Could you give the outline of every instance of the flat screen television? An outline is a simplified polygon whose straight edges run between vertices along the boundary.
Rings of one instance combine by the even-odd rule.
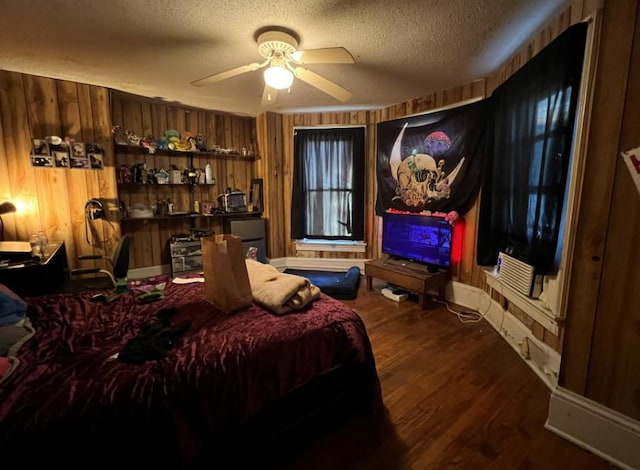
[[[383,213],[382,253],[398,258],[424,264],[428,266],[440,268],[449,268],[451,262],[452,227],[445,218],[440,217],[411,214],[390,213]]]

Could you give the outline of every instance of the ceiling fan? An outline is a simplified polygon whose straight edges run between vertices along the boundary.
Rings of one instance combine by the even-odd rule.
[[[218,73],[194,81],[190,84],[198,87],[207,85],[230,78],[237,75],[267,67],[264,72],[265,85],[262,98],[262,105],[274,104],[279,90],[290,88],[295,77],[315,87],[338,100],[344,102],[350,99],[351,92],[337,84],[303,67],[301,65],[330,63],[341,64],[348,64],[356,62],[349,51],[342,47],[336,47],[306,50],[298,50],[298,41],[293,34],[279,30],[267,30],[257,36],[258,53],[266,60],[260,63],[256,62]]]

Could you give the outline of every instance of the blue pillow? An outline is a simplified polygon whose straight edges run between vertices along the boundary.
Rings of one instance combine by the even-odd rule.
[[[14,325],[26,317],[27,305],[25,301],[4,285],[0,283],[0,326]]]

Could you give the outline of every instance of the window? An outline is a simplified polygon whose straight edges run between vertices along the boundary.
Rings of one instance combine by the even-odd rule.
[[[294,133],[294,168],[292,206],[292,238],[297,239],[307,238],[316,239],[349,240],[364,240],[364,184],[365,176],[364,127],[348,128],[296,129]]]
[[[486,149],[478,228],[477,262],[480,266],[495,265],[499,251],[504,251],[534,266],[538,274],[546,274],[554,271],[558,265],[561,246],[558,242],[564,223],[565,201],[582,69],[587,24],[577,24],[567,30],[493,92],[490,98]]]
[[[546,239],[553,237],[553,233],[564,207],[562,198],[565,193],[568,182],[566,171],[561,164],[564,160],[563,153],[559,151],[565,138],[572,137],[575,111],[571,99],[577,99],[577,93],[573,93],[572,86],[567,87],[537,100],[535,104],[535,126],[532,137],[532,158],[529,170],[529,200],[526,226],[528,243],[532,243],[535,238]],[[546,155],[550,151],[556,151],[555,155]]]

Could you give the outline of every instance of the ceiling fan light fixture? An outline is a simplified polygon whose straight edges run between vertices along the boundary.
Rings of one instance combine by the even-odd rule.
[[[268,86],[278,90],[290,88],[293,82],[294,77],[291,71],[279,65],[273,65],[264,70],[264,78],[265,82]]]

